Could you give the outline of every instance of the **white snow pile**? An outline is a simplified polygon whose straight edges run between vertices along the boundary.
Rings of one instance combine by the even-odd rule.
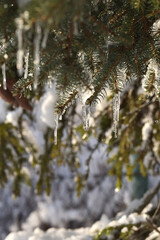
[[[107,216],[106,215],[102,215],[101,219],[95,223],[93,224],[91,228],[85,227],[87,228],[82,228],[71,230],[73,229],[57,228],[51,228],[46,231],[42,231],[41,229],[37,228],[33,231],[25,231],[13,232],[8,235],[5,239],[6,240],[65,240],[93,240],[94,236],[96,231],[100,231],[106,227],[109,221]]]
[[[153,230],[146,239],[147,240],[154,240],[157,239],[155,240],[160,240],[160,235],[158,231],[160,231],[160,227],[158,227],[156,232],[156,230]]]
[[[146,222],[146,217],[147,219],[148,215],[144,213],[140,215],[136,213],[133,213],[128,216],[124,215],[118,219],[110,222],[109,221],[106,215],[102,215],[101,220],[100,220],[93,224],[91,228],[82,228],[71,230],[72,229],[58,228],[51,228],[49,229],[45,232],[38,228],[36,228],[33,232],[29,231],[25,231],[13,232],[8,235],[5,239],[6,240],[65,240],[93,240],[95,235],[97,231],[100,231],[107,227],[115,227],[123,225],[134,224]],[[153,238],[148,238],[151,239]]]
[[[61,229],[51,228],[49,229],[45,232],[38,228],[36,229],[35,229],[33,233],[30,232],[20,231],[16,233],[12,233],[8,235],[5,239],[6,240],[65,240],[92,240],[93,238],[93,236],[89,233],[89,229],[87,228],[82,228],[75,230],[60,228]]]
[[[150,112],[148,113],[147,114],[143,120],[144,126],[143,124],[142,133],[142,138],[145,143],[146,143],[151,133],[153,126],[153,120],[152,113],[154,109],[154,108],[151,104],[150,108]]]
[[[129,216],[125,215],[124,215],[120,218],[117,220],[115,220],[109,223],[107,227],[115,227],[123,225],[135,224],[140,223],[146,222],[146,220],[148,216],[147,214],[144,214],[146,213],[140,215],[140,214],[135,213],[131,213]]]

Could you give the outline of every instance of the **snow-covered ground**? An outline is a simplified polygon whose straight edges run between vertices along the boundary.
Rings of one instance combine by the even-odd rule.
[[[84,228],[76,230],[67,230],[63,228],[59,229],[52,228],[44,232],[41,230],[37,228],[34,232],[24,232],[12,233],[4,240],[65,240],[92,240],[93,238],[93,234],[91,235],[88,228]]]
[[[0,240],[72,240],[92,240],[96,230],[100,230],[107,226],[124,222],[135,221],[140,220],[144,221],[146,214],[142,217],[135,214],[121,218],[114,222],[111,220],[116,214],[124,209],[129,201],[129,188],[126,183],[123,186],[122,190],[118,192],[115,191],[115,178],[107,176],[106,153],[106,146],[100,144],[92,155],[89,167],[90,171],[88,180],[79,198],[77,197],[74,180],[75,176],[69,167],[65,165],[56,168],[54,179],[53,178],[51,193],[49,197],[44,194],[36,196],[35,188],[36,176],[31,169],[22,169],[32,175],[33,185],[30,189],[27,185],[22,185],[21,196],[15,199],[12,196],[12,181],[9,182],[4,189],[0,189]],[[34,147],[37,151],[37,156],[44,153],[44,137],[47,127],[55,128],[54,116],[55,94],[53,94],[55,90],[54,86],[47,90],[40,100],[34,104],[33,117],[33,122],[27,116],[23,115],[23,135]],[[8,111],[8,105],[0,99],[0,107],[1,111],[0,118],[0,122],[10,122],[16,127],[18,123],[18,120],[22,113],[22,109],[19,108]],[[87,146],[83,145],[77,155],[81,164],[81,173],[86,172],[86,166],[85,161],[88,157],[92,148],[97,142],[93,136],[88,139]],[[104,108],[101,102],[101,106],[97,107],[96,113]],[[11,233],[6,237],[9,232]],[[97,222],[100,218],[101,220]]]
[[[75,175],[67,165],[58,167],[56,167],[55,175],[52,184],[52,189],[51,194],[49,197],[44,194],[36,197],[35,186],[37,177],[31,169],[24,168],[23,170],[32,177],[33,186],[30,188],[25,185],[22,185],[21,196],[14,199],[12,196],[12,180],[6,184],[5,188],[0,190],[0,240],[3,240],[9,232],[14,232],[20,230],[24,231],[22,239],[28,239],[26,234],[30,234],[30,236],[38,234],[42,236],[45,234],[42,231],[34,229],[40,228],[45,230],[51,227],[60,228],[60,230],[48,230],[48,234],[52,234],[56,231],[57,237],[63,234],[75,235],[75,240],[76,239],[82,239],[85,231],[85,236],[89,235],[89,240],[92,235],[87,227],[91,226],[96,221],[101,218],[102,214],[106,214],[108,218],[112,218],[120,210],[125,207],[123,196],[123,193],[115,193],[115,178],[107,176],[106,157],[106,146],[100,145],[93,154],[90,163],[90,173],[88,181],[79,198],[77,197],[75,181],[74,182]],[[17,108],[8,110],[8,104],[0,99],[0,107],[1,111],[0,120],[2,122],[9,122],[18,127],[18,121],[21,115],[23,114],[23,119],[22,123],[23,129],[23,135],[34,147],[37,151],[37,156],[44,153],[44,134],[46,131],[47,127],[54,129],[54,120],[55,90],[54,85],[52,87],[47,89],[46,92],[39,101],[34,103],[34,108],[32,114],[33,118],[32,122],[23,112],[21,108]],[[91,147],[95,146],[97,142],[95,138],[91,137],[89,140],[87,145],[82,147],[78,155],[81,166],[80,171],[83,173],[86,169],[85,161],[89,155]],[[73,231],[65,231],[64,228],[70,228],[74,229],[82,227],[84,229]],[[12,239],[14,235],[17,237],[23,233],[10,235],[10,239]],[[75,119],[76,123],[79,119]]]
[[[33,231],[32,232],[22,231],[10,233],[5,239],[6,240],[65,240],[93,240],[96,233],[96,232],[101,230],[107,227],[123,225],[140,223],[141,222],[145,222],[147,217],[148,217],[147,214],[139,215],[137,213],[133,213],[128,216],[124,215],[120,218],[117,220],[113,221],[109,221],[109,220],[106,215],[102,215],[101,219],[95,223],[89,228],[82,228],[71,230],[73,229],[55,228],[51,228],[46,231],[42,231],[41,229],[37,228]]]
[[[101,219],[93,224],[91,227],[75,229],[55,228],[50,228],[46,231],[42,231],[41,229],[37,228],[33,231],[25,231],[13,232],[8,235],[5,239],[6,240],[65,240],[93,240],[95,235],[96,235],[97,231],[100,231],[107,227],[115,227],[122,226],[123,230],[121,231],[126,231],[127,227],[131,224],[138,224],[146,222],[146,219],[150,217],[144,212],[143,214],[132,213],[128,215],[122,214],[122,216],[116,218],[116,220],[110,221],[109,220],[106,215],[102,215]],[[153,236],[158,237],[155,231],[154,230],[147,240],[155,239],[151,237]]]

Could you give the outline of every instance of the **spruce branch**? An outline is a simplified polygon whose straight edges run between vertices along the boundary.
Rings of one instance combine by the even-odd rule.
[[[105,55],[105,54],[101,48],[92,35],[86,27],[84,23],[81,23],[82,28],[84,31],[86,35],[94,44],[97,48],[98,50],[99,48],[100,53],[104,59]]]
[[[63,113],[66,109],[68,106],[69,105],[71,104],[73,100],[75,100],[76,97],[78,93],[78,91],[74,91],[71,95],[70,93],[69,99],[68,97],[67,101],[65,101],[65,103],[56,107],[57,108],[57,112],[60,114],[64,114]]]

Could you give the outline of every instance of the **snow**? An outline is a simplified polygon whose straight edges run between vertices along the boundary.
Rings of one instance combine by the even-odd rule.
[[[76,220],[77,221],[83,221],[86,216],[86,214],[84,210],[80,209],[64,209],[64,205],[62,201],[57,200],[53,202],[51,199],[47,199],[49,200],[39,202],[38,204],[38,208],[34,213],[33,211],[27,220],[27,222],[23,224],[23,229],[30,230],[30,229],[38,226],[40,221],[41,222],[54,226],[58,226],[62,227],[67,225],[66,224],[67,222]]]
[[[93,153],[89,164],[90,172],[88,180],[85,187],[82,192],[79,199],[76,194],[74,179],[75,175],[66,164],[58,168],[53,162],[53,167],[55,175],[52,184],[52,192],[50,198],[43,195],[36,197],[33,189],[27,190],[23,185],[22,197],[14,202],[10,195],[4,197],[3,193],[0,194],[0,210],[1,214],[0,219],[3,231],[7,232],[16,231],[7,236],[5,240],[59,240],[63,239],[72,240],[88,240],[93,238],[95,231],[100,230],[107,226],[115,225],[116,226],[123,223],[133,223],[146,221],[146,213],[139,215],[135,213],[127,215],[126,213],[114,221],[111,220],[116,213],[124,208],[124,204],[125,192],[129,190],[124,188],[118,192],[114,193],[115,183],[115,178],[107,176],[108,168],[106,164],[107,159],[106,152],[106,145],[100,144]],[[55,119],[54,111],[56,100],[55,84],[50,88],[46,88],[46,91],[39,101],[34,104],[34,109],[32,115],[33,121],[23,113],[22,109],[18,108],[7,112],[7,104],[0,99],[0,108],[2,112],[0,116],[1,121],[11,122],[14,126],[18,126],[18,119],[22,116],[23,135],[27,140],[31,144],[35,147],[39,154],[44,154],[44,137],[47,127],[55,128],[54,118]],[[76,153],[77,158],[81,165],[79,171],[84,175],[87,169],[86,160],[90,154],[90,150],[96,146],[97,142],[96,138],[92,136],[88,140]],[[22,171],[33,177],[33,185],[35,186],[34,179],[37,177],[30,169],[23,167]],[[45,232],[39,229],[44,223],[49,227],[54,226]],[[67,229],[71,227],[75,228],[83,226],[83,228],[73,230]],[[147,124],[144,129],[144,136],[147,136]],[[117,150],[115,147],[110,154],[115,154]],[[11,187],[4,190],[11,193]],[[20,227],[17,219],[22,219]],[[76,145],[78,137],[73,141]],[[3,222],[3,214],[7,216]],[[98,109],[101,110],[102,105],[99,105]],[[20,232],[15,232],[19,229],[23,230]],[[94,221],[101,218],[98,222]],[[145,125],[149,119],[146,119]],[[80,112],[77,107],[76,111]],[[77,123],[75,119],[75,127]],[[106,103],[103,106],[105,109]],[[69,150],[65,149],[66,153]],[[4,231],[4,224],[6,228]],[[137,205],[137,202],[133,204]],[[31,207],[33,203],[34,207]],[[90,228],[85,226],[91,226]],[[63,137],[65,138],[65,133]]]
[[[159,85],[158,87],[159,83],[160,75],[160,70],[159,65],[155,59],[150,59],[148,62],[147,72],[146,73],[143,79],[142,80],[142,86],[145,92],[146,90],[147,92],[147,87],[149,82],[150,84],[150,75],[153,74],[154,74],[155,78],[152,85],[154,86],[154,91],[157,97],[158,97],[159,93]],[[159,20],[158,22],[158,27],[159,25]],[[156,28],[156,23],[155,26],[154,28]]]
[[[153,113],[154,107],[155,106],[151,105],[149,107],[150,112],[149,110],[149,113],[147,113],[143,120],[144,126],[143,124],[142,130],[142,134],[143,146],[144,148],[149,138],[153,128],[153,119],[152,115]]]
[[[7,123],[11,123],[13,126],[18,127],[18,122],[19,118],[21,115],[23,111],[22,108],[18,107],[20,108],[16,108],[16,109],[12,111],[8,111],[6,115],[6,121]]]
[[[146,220],[148,217],[148,215],[144,213],[142,214],[132,213],[129,215],[124,215],[122,216],[118,219],[113,221],[109,221],[108,217],[106,215],[102,215],[101,219],[95,223],[89,228],[88,227],[84,228],[74,229],[75,230],[60,228],[51,228],[49,229],[45,232],[38,228],[36,228],[33,232],[29,231],[22,231],[9,234],[5,239],[6,240],[65,240],[93,240],[93,238],[96,232],[102,230],[107,227],[115,227],[124,225],[135,224],[146,222]],[[148,240],[154,239],[150,237]],[[122,230],[125,231],[125,229]]]
[[[91,234],[92,233],[95,233],[96,231],[100,231],[104,229],[108,225],[109,221],[108,217],[104,214],[103,214],[100,220],[94,223],[90,229]]]
[[[156,240],[154,239],[159,240],[160,240],[160,234],[155,230],[153,230],[145,240]],[[158,227],[157,230],[160,231],[160,227]]]
[[[59,229],[52,228],[44,232],[41,230],[37,228],[33,233],[27,232],[21,232],[23,231],[16,233],[12,233],[4,240],[65,240],[92,240],[93,238],[91,234],[90,236],[89,230],[88,228],[84,228],[75,230],[67,230],[63,228]]]
[[[122,217],[117,220],[115,220],[111,222],[106,226],[109,227],[116,227],[122,225],[136,224],[139,223],[146,222],[146,220],[148,217],[148,215],[146,214],[140,214],[142,215],[135,213],[131,213],[131,214],[127,216],[128,215],[123,215]]]
[[[153,156],[151,155],[154,154],[150,151],[149,153],[148,151],[144,158],[143,162],[145,167],[148,168],[149,168],[149,166],[151,162]]]
[[[153,124],[153,120],[152,119],[148,119],[148,122],[145,123],[142,129],[142,137],[143,141],[144,141],[148,140],[148,136],[149,138],[150,133],[152,130]]]
[[[46,88],[46,92],[45,93],[40,100],[40,101],[41,102],[37,103],[36,112],[35,110],[36,120],[38,121],[39,127],[40,125],[43,129],[42,125],[44,125],[44,124],[53,129],[54,129],[55,125],[54,118],[55,120],[55,113],[54,113],[56,101],[57,99],[55,87],[55,86],[54,82],[51,86],[51,88]]]
[[[24,121],[22,124],[23,128],[23,135],[24,137],[27,141],[29,143],[36,149],[38,155],[40,155],[44,153],[44,149],[45,141],[43,135],[43,133],[39,131],[36,127],[32,126],[28,126],[30,125],[26,122],[28,121]]]
[[[158,19],[153,25],[153,32],[154,34],[157,33],[160,28],[160,20]]]

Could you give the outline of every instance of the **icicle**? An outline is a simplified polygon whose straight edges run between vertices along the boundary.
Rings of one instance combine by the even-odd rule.
[[[46,46],[48,38],[49,33],[49,29],[47,28],[44,33],[44,36],[42,40],[42,46],[41,44],[42,48],[46,48]]]
[[[29,90],[32,91],[32,85],[29,85]]]
[[[117,127],[119,119],[120,102],[120,92],[119,92],[116,94],[115,95],[113,99],[113,116],[114,128],[115,138],[117,138]]]
[[[22,37],[23,33],[23,19],[19,18],[16,19],[17,27],[17,32],[16,30],[18,43],[17,59],[17,70],[19,75],[22,76],[23,72],[23,57],[24,53],[23,48],[23,35]]]
[[[66,109],[65,107],[62,112],[62,115],[65,113]]]
[[[24,79],[27,79],[28,75],[28,67],[29,63],[28,65],[29,61],[29,50],[27,50],[27,52],[25,56],[25,66],[24,75]]]
[[[76,21],[74,23],[73,33],[75,33],[73,34],[77,36],[79,33],[78,29],[78,25]]]
[[[106,39],[106,57],[108,61],[108,59],[109,51],[108,53],[109,45],[109,39],[107,34]]]
[[[41,28],[39,22],[36,22],[35,31],[36,31],[34,41],[34,88],[36,91],[38,83],[38,79],[40,71],[39,67],[40,61],[40,48],[41,32]]]
[[[59,116],[56,112],[55,114],[54,123],[55,123],[54,132],[54,144],[57,145],[57,136],[58,124],[58,120]]]
[[[3,63],[1,67],[2,69],[3,83],[3,89],[6,90],[7,90],[6,79],[6,70],[5,63]]]
[[[82,115],[84,127],[85,130],[88,130],[89,128],[90,112],[91,114],[90,109],[90,105],[83,105],[82,108]]]
[[[47,85],[49,89],[50,88],[52,87],[52,82],[53,81],[49,80]]]
[[[62,120],[62,113],[59,117],[59,120]]]
[[[52,85],[53,79],[52,75],[49,75],[48,78],[48,83],[47,84],[48,88],[52,88]]]

